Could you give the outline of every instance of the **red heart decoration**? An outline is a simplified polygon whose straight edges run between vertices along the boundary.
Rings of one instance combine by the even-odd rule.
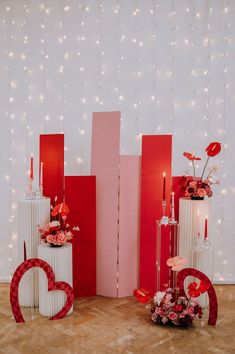
[[[40,259],[36,258],[32,258],[25,261],[19,265],[14,274],[11,282],[10,291],[10,301],[13,314],[16,322],[18,323],[25,322],[19,305],[18,292],[19,284],[25,272],[30,269],[34,267],[38,267],[44,270],[47,276],[48,280],[48,291],[57,290],[61,290],[65,292],[67,296],[66,302],[63,308],[56,314],[49,319],[51,320],[60,319],[64,317],[69,311],[73,304],[74,296],[73,289],[68,283],[61,281],[55,283],[55,278],[54,273],[52,269],[48,263]]]
[[[184,290],[184,281],[187,276],[193,276],[199,279],[201,282],[198,289],[199,295],[207,291],[209,299],[209,315],[208,324],[213,325],[215,325],[217,320],[218,310],[218,306],[216,294],[213,286],[211,282],[207,276],[203,273],[196,269],[192,268],[185,268],[178,272],[177,277],[177,286],[181,291],[184,296],[186,296]],[[195,290],[197,283],[191,283],[189,287],[189,290]]]

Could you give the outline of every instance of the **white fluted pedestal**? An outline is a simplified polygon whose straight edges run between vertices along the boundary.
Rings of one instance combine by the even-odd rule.
[[[47,262],[52,268],[54,272],[55,276],[55,281],[64,281],[73,286],[72,271],[72,246],[69,242],[60,247],[51,247],[43,243],[38,246],[38,258],[39,258]],[[48,292],[48,282],[46,274],[43,270],[39,269],[39,313],[44,316],[49,317],[53,316],[61,310],[65,303],[66,299],[66,294],[62,291],[54,291]],[[73,310],[73,306],[68,313],[69,315]]]
[[[208,217],[208,225],[210,225],[210,207],[208,199],[200,200],[193,200],[186,198],[180,198],[179,213],[180,232],[179,243],[179,255],[187,259],[187,267],[195,268],[205,273],[211,281],[213,277],[213,250],[212,239],[210,239],[210,234],[208,231],[209,239],[211,244],[208,250],[201,248],[204,236],[204,227],[205,217]],[[207,294],[200,296],[199,301],[204,308],[207,304]],[[195,278],[189,277],[185,282],[185,289],[191,281],[195,281]],[[202,237],[197,237],[199,232]]]
[[[37,257],[37,247],[39,243],[39,234],[37,230],[38,225],[44,225],[50,222],[50,198],[42,198],[40,199],[26,199],[18,201],[17,206],[17,218],[18,240],[18,254],[19,264],[24,261],[24,242],[25,240],[26,247],[27,259]],[[38,307],[39,302],[38,295],[38,270],[34,268],[25,273],[19,285],[19,302],[21,306],[28,307]]]

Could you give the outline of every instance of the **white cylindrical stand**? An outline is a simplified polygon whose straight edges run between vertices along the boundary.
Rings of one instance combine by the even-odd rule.
[[[211,281],[213,278],[213,247],[212,240],[209,236],[210,248],[207,250],[205,250],[201,247],[203,243],[204,235],[204,226],[205,218],[208,217],[208,225],[210,225],[210,208],[208,199],[202,200],[192,200],[188,198],[180,198],[179,215],[180,230],[179,245],[179,255],[187,259],[187,267],[195,268],[201,271],[207,275]],[[204,296],[200,296],[199,301],[202,306],[206,306],[208,302],[207,301],[207,295],[202,295]],[[190,277],[186,279],[185,286],[186,288],[190,282],[195,280],[195,278]]]
[[[24,261],[24,240],[26,247],[27,259],[37,257],[37,247],[39,243],[39,234],[37,230],[38,225],[44,225],[50,222],[50,198],[42,198],[40,199],[26,199],[18,201],[17,206],[17,217],[18,239],[18,254],[19,264]],[[19,288],[19,302],[21,306],[30,307],[38,307],[38,270],[35,268],[26,272],[23,277],[20,283]]]
[[[38,258],[39,258],[47,262],[52,268],[54,272],[55,276],[55,281],[64,281],[73,286],[72,281],[72,246],[69,242],[60,247],[51,247],[47,244],[41,243],[38,247]],[[55,291],[48,292],[48,280],[46,275],[43,270],[39,269],[39,313],[44,316],[49,317],[53,316],[61,310],[65,303],[66,299],[66,294],[62,291],[55,290]],[[73,306],[68,313],[69,315],[73,310]]]

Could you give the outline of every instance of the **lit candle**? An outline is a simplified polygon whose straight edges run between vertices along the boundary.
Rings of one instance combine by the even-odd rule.
[[[207,239],[208,237],[208,219],[206,215],[205,222],[204,237],[204,239]]]
[[[40,180],[39,185],[41,191],[43,188],[43,162],[41,162],[40,165],[40,175],[39,182]]]
[[[174,197],[175,193],[173,192],[172,191],[171,198],[172,196],[171,207],[171,217],[173,221],[175,219],[174,204]]]
[[[166,174],[167,173],[163,172],[163,201],[167,200],[166,199]]]
[[[24,240],[24,261],[28,260],[27,259],[26,248],[26,243]]]
[[[31,154],[30,163],[30,177],[29,175],[30,179],[32,179],[34,178],[33,171],[33,154]]]

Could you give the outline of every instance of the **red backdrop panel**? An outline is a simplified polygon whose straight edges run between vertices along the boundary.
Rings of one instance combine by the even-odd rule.
[[[76,233],[72,242],[73,244],[73,287],[75,296],[92,296],[96,295],[96,180],[95,176],[65,176],[65,196],[66,204],[68,204],[70,211],[68,221],[71,226],[79,226],[80,231]]]
[[[166,212],[169,216],[170,208],[171,172],[172,152],[172,135],[151,135],[142,137],[142,156],[141,179],[141,188],[140,235],[140,287],[148,288],[152,290],[156,290],[156,220],[162,218],[163,175],[164,171],[166,174],[166,193],[167,205]],[[166,258],[166,253],[169,249],[169,233],[167,232],[165,240],[165,247],[162,251],[162,259]]]
[[[61,202],[63,198],[64,182],[64,134],[46,134],[44,135],[40,135],[40,162],[43,162],[43,179],[44,195],[51,198],[51,203],[54,203],[55,196],[59,197],[58,198],[58,202]]]

